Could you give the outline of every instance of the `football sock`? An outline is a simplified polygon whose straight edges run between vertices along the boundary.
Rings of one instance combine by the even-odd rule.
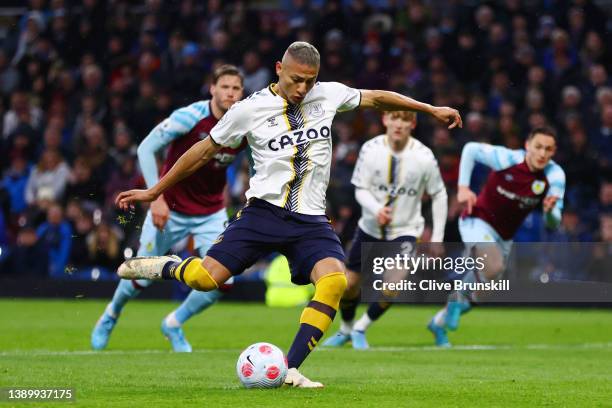
[[[370,304],[367,310],[363,315],[353,326],[353,330],[365,332],[372,323],[382,316],[386,311],[390,307],[391,303],[385,302],[376,302],[371,304]]]
[[[444,308],[437,312],[433,319],[433,321],[435,325],[440,327],[444,327],[446,323],[445,323],[447,311],[445,306]]]
[[[349,335],[353,328],[353,320],[347,321],[342,320],[341,323],[339,331],[343,334],[345,335]]]
[[[331,324],[338,308],[340,300],[347,285],[346,276],[341,272],[336,272],[324,276],[315,282],[315,292],[313,298],[304,310],[300,318],[300,326],[291,346],[288,353],[288,368],[298,368],[317,344],[320,339]]]
[[[220,298],[222,294],[219,290],[215,290],[207,292],[192,290],[187,297],[177,309],[173,312],[179,325],[184,324],[188,319],[206,309],[215,303]]]
[[[131,299],[139,295],[143,289],[151,285],[153,281],[147,280],[123,280],[122,278],[115,291],[112,299],[107,310],[112,318],[117,318],[126,303]]]
[[[378,319],[391,307],[391,303],[389,302],[377,302],[370,304],[366,313],[370,318],[372,321],[376,321]]]
[[[194,256],[192,256],[180,262],[167,262],[162,269],[162,279],[169,280],[176,279],[186,284],[192,288],[201,291],[210,291],[218,288],[218,284],[212,277],[208,271],[202,266],[202,259]]]
[[[172,328],[176,328],[181,326],[181,323],[177,320],[175,311],[173,311],[164,319],[165,321],[166,326]]]
[[[352,299],[341,299],[340,304],[340,311],[341,317],[343,322],[352,322],[355,317],[357,307],[360,301],[360,297],[359,295]]]

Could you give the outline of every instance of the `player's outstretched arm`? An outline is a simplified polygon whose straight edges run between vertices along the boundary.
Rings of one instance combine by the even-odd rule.
[[[360,90],[361,94],[361,98],[360,107],[365,108],[372,108],[383,111],[405,110],[425,113],[431,115],[441,122],[447,125],[449,129],[457,127],[462,127],[462,120],[458,110],[448,107],[438,107],[423,103],[395,92],[380,90]]]
[[[118,207],[125,210],[134,202],[150,202],[154,200],[166,190],[193,173],[208,162],[217,153],[221,147],[213,142],[211,138],[207,138],[195,144],[181,156],[170,170],[151,188],[144,190],[130,190],[119,194],[116,199],[115,202]]]

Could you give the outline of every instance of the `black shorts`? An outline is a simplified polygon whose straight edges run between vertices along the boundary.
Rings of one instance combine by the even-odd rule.
[[[310,284],[310,274],[315,264],[320,260],[330,257],[343,261],[345,257],[340,240],[333,230],[328,218],[324,215],[306,215],[286,210],[259,199],[251,199],[235,219],[228,226],[206,254],[225,266],[234,275],[239,275],[259,259],[273,252],[279,252],[287,257],[290,266],[292,281],[297,284]]]
[[[413,236],[401,236],[391,240],[386,240],[378,239],[366,233],[358,227],[355,232],[346,263],[348,269],[361,274],[362,260],[362,243],[366,242],[373,243],[396,242],[416,242],[416,238]]]

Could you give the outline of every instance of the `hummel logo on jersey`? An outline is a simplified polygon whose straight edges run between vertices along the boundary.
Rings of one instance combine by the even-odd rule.
[[[274,127],[278,126],[278,124],[276,120],[276,117],[272,117],[267,119],[268,127]]]
[[[271,139],[268,143],[268,148],[274,151],[278,151],[286,148],[303,144],[321,138],[326,139],[330,137],[331,131],[329,127],[323,126],[318,130],[313,128],[307,129],[297,130],[289,134],[286,134],[279,137]]]
[[[207,132],[200,132],[199,135],[198,135],[201,140],[206,139],[209,135],[209,133]]]
[[[512,181],[513,179],[513,178],[512,174],[505,174],[504,177],[506,181]]]

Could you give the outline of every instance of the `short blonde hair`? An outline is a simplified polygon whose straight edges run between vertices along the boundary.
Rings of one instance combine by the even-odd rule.
[[[417,114],[416,116],[416,112],[410,111],[385,111],[384,114],[389,116],[391,118],[398,118],[407,121],[412,121],[416,120]]]

